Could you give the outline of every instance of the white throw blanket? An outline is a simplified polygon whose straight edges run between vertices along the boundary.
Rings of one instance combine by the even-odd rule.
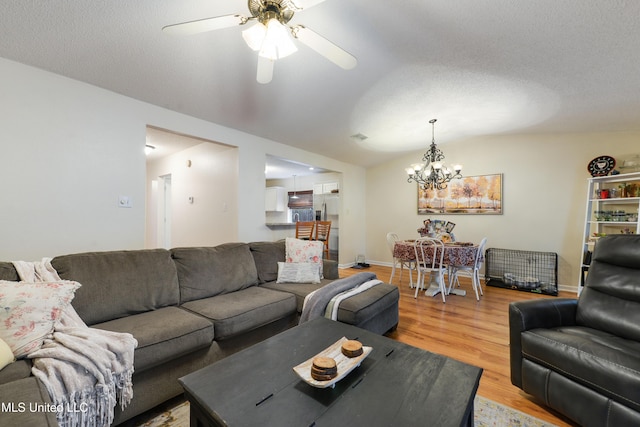
[[[45,339],[42,348],[31,353],[27,357],[33,360],[32,372],[46,387],[57,410],[57,420],[60,426],[108,426],[113,422],[115,405],[118,400],[123,410],[133,397],[133,387],[132,382],[134,351],[138,343],[131,334],[113,332],[87,327],[70,304],[54,327],[52,339]],[[53,281],[62,280],[46,257],[42,262],[31,263],[19,261],[13,263],[22,281]]]

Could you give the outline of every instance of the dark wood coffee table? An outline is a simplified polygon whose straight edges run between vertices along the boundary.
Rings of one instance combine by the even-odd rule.
[[[473,403],[482,373],[481,369],[438,354],[431,353],[349,325],[322,318],[293,328],[184,377],[179,380],[190,403],[191,413],[191,426],[368,426],[473,426]],[[356,368],[333,388],[314,388],[298,377],[292,368],[317,354],[344,336],[361,341],[364,345],[373,347],[371,354]]]

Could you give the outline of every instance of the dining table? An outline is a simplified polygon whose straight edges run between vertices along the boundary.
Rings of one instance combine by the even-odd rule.
[[[449,266],[458,266],[473,267],[479,247],[479,245],[469,242],[448,242],[444,244],[444,263]],[[393,256],[399,259],[416,261],[415,240],[400,240],[394,243]],[[440,293],[440,287],[437,281],[437,275],[431,275],[431,278],[428,289],[424,293],[429,296],[434,296]],[[460,289],[452,288],[449,293],[454,295],[465,296],[467,291]]]

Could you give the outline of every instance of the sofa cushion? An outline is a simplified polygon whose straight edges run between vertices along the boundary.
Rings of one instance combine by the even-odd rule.
[[[359,325],[374,317],[389,307],[398,305],[399,297],[399,291],[397,287],[393,285],[383,283],[372,287],[365,291],[343,300],[340,305],[338,311],[338,321],[354,325]],[[302,312],[305,297],[310,293],[332,282],[332,280],[322,279],[320,284],[293,284],[270,282],[260,285],[262,287],[283,292],[293,293],[296,297],[297,307],[298,314]]]
[[[302,312],[305,297],[310,293],[332,282],[332,280],[322,279],[320,284],[310,284],[278,283],[274,281],[262,284],[261,287],[282,292],[286,292],[295,295],[296,301],[296,309],[298,313]]]
[[[171,250],[172,256],[176,265],[179,279],[181,303],[214,296],[239,290],[258,284],[258,277],[255,263],[247,243],[228,243],[213,247],[176,248]]]
[[[323,258],[322,276],[326,279],[336,280],[340,278],[338,266],[338,262],[334,260],[324,259]]]
[[[146,250],[83,253],[56,257],[52,260],[52,265],[63,279],[75,280],[83,285],[77,290],[72,305],[87,325],[91,325],[130,315],[178,304],[179,296],[178,282],[175,266],[168,251],[163,249]]]
[[[140,372],[201,348],[209,347],[214,338],[214,328],[212,322],[204,318],[177,307],[166,307],[160,309],[126,317],[94,325],[93,327],[116,332],[130,332],[138,342],[138,346],[135,351],[134,361],[135,371]]]
[[[47,409],[51,407],[51,400],[47,391],[42,383],[33,376],[5,384],[0,384],[0,396],[2,396],[2,402],[3,408],[8,408],[0,413],[0,424],[7,426],[33,427],[58,426],[55,412]],[[43,404],[50,405],[44,408]]]
[[[0,262],[0,280],[15,281],[20,281],[19,276],[12,262]]]
[[[259,280],[259,283],[263,283],[277,280],[278,268],[278,262],[285,262],[285,240],[282,240],[274,242],[255,242],[249,243],[249,245],[256,267]]]
[[[524,357],[563,375],[635,410],[640,412],[640,342],[627,340],[605,332],[580,326],[569,326],[546,329],[534,329],[522,333],[522,352]]]
[[[356,325],[362,324],[387,308],[398,304],[399,298],[399,291],[397,287],[393,285],[383,283],[372,287],[365,291],[350,297],[343,300],[339,306],[337,320],[347,324]]]
[[[294,314],[296,309],[296,301],[294,295],[254,286],[234,292],[204,299],[196,300],[185,303],[182,307],[207,318],[214,322],[215,334],[218,341],[230,338]]]
[[[31,359],[25,359],[20,359],[13,362],[6,366],[4,369],[0,370],[0,384],[9,382],[28,377],[31,375],[32,362]]]

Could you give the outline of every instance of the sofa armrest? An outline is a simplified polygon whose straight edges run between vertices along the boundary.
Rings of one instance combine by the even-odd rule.
[[[338,265],[337,261],[327,259],[323,259],[323,278],[333,280],[339,279]]]
[[[549,328],[575,325],[577,303],[577,299],[565,298],[556,298],[552,299],[541,299],[513,302],[509,306],[510,361],[511,373],[511,382],[516,386],[522,388],[522,359],[521,336],[524,331],[540,328]]]

